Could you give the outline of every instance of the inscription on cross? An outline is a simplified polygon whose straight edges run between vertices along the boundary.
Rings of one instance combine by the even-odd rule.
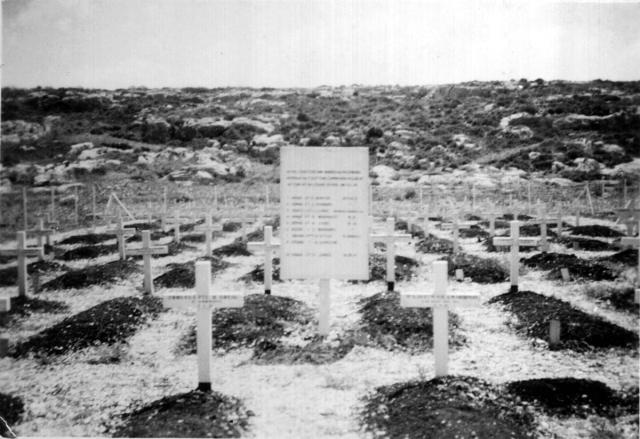
[[[20,297],[26,297],[27,293],[27,257],[32,257],[36,256],[42,259],[44,250],[42,247],[26,247],[26,233],[23,231],[19,231],[16,235],[17,244],[16,249],[0,249],[0,256],[17,256],[18,284],[18,292]]]
[[[520,238],[519,233],[520,225],[520,221],[510,221],[510,237],[493,237],[493,245],[497,247],[511,247],[510,260],[510,292],[518,292],[519,257],[519,247],[539,247],[539,238]]]
[[[212,294],[211,285],[211,263],[207,261],[196,261],[195,265],[196,285],[196,294],[175,294],[162,296],[164,306],[176,308],[195,308],[197,316],[197,347],[198,369],[198,390],[205,391],[211,391],[211,365],[212,331],[211,313],[213,309],[224,308],[238,308],[244,305],[244,296],[240,293]]]
[[[386,229],[384,233],[376,234],[372,234],[371,237],[375,242],[381,242],[385,243],[386,249],[386,278],[388,291],[393,291],[395,284],[395,264],[396,242],[411,242],[411,234],[399,234],[395,233],[395,223],[394,218],[390,217],[386,221]]]
[[[264,282],[265,294],[269,295],[271,294],[272,278],[272,250],[279,250],[280,246],[279,242],[272,242],[272,226],[264,226],[264,241],[260,242],[249,242],[247,245],[249,250],[264,250]]]
[[[448,268],[448,261],[434,261],[433,266],[434,289],[432,293],[401,293],[400,298],[401,307],[412,308],[433,308],[433,340],[436,377],[448,375],[448,307],[475,307],[480,305],[480,296],[476,294],[447,294]]]
[[[127,248],[127,253],[132,256],[141,255],[143,256],[144,270],[144,276],[143,287],[146,294],[153,294],[154,290],[152,274],[151,259],[151,255],[168,254],[168,246],[151,246],[151,232],[147,230],[142,232],[142,247]]]
[[[117,225],[115,229],[107,230],[107,233],[115,234],[117,238],[118,245],[119,257],[123,261],[126,257],[125,236],[131,236],[135,234],[135,229],[125,228],[121,216],[118,219]]]

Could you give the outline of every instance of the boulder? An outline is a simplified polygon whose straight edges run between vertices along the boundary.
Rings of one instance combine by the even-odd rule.
[[[171,125],[163,118],[155,116],[148,116],[144,121],[142,125],[142,137],[145,142],[154,143],[166,143],[169,139]]]

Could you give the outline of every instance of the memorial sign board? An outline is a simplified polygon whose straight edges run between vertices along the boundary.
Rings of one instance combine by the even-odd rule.
[[[369,178],[368,173],[368,149],[363,147],[281,147],[281,207],[282,229],[281,279],[325,279],[364,280],[368,279]]]

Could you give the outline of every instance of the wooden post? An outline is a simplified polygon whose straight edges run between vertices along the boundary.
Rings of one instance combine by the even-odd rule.
[[[411,238],[411,234],[395,234],[395,218],[389,217],[386,222],[386,231],[382,234],[374,234],[370,237],[376,242],[384,242],[386,246],[386,278],[388,291],[393,291],[395,283],[395,245],[396,241],[410,242]]]
[[[75,186],[74,189],[74,209],[75,225],[79,225],[79,204],[78,206],[79,193],[78,186]]]
[[[27,204],[27,188],[23,186],[22,190],[23,218],[23,230],[27,231],[28,227]]]
[[[459,251],[459,230],[458,215],[456,214],[453,220],[453,251],[454,255],[458,253]]]
[[[319,321],[318,332],[320,336],[328,336],[330,328],[330,279],[319,279]]]
[[[54,220],[55,220],[55,191],[54,187],[51,187],[51,192],[50,190],[51,198],[50,205],[51,219]]]
[[[595,212],[591,195],[589,186],[589,182],[587,181],[585,184],[586,195],[590,210],[591,214],[591,215],[595,215]]]
[[[517,221],[511,221],[510,226],[510,234],[512,241],[516,244],[512,244],[511,248],[510,257],[510,275],[511,291],[518,291],[519,263],[519,250],[518,246],[519,234],[520,223]]]
[[[92,229],[95,231],[97,219],[97,215],[96,196],[96,189],[95,185],[92,185]]]
[[[549,335],[549,342],[550,346],[554,346],[558,345],[560,341],[561,331],[561,325],[560,321],[556,319],[550,320]]]

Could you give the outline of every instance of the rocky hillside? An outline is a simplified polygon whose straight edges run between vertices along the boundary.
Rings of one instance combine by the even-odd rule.
[[[278,161],[278,148],[283,145],[368,146],[378,183],[398,178],[388,174],[400,170],[403,175],[422,176],[461,172],[471,175],[498,168],[515,168],[526,174],[578,181],[603,178],[640,178],[640,82],[595,81],[588,83],[530,81],[524,80],[507,82],[475,82],[433,87],[401,87],[395,86],[298,89],[142,89],[95,90],[38,88],[29,90],[6,88],[2,90],[2,187],[18,184],[48,185],[101,176],[113,171],[137,179],[209,182],[238,181],[263,173],[262,177],[274,179],[278,174],[263,172]]]

